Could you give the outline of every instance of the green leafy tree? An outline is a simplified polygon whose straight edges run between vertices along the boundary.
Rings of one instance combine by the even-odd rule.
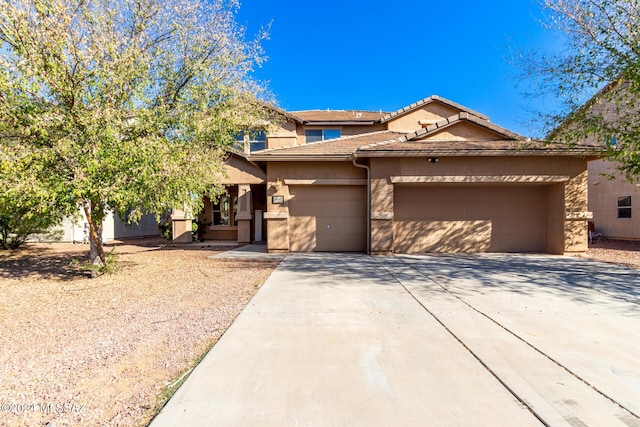
[[[55,175],[49,176],[40,173],[42,169],[41,159],[35,160],[33,156],[20,150],[20,146],[15,148],[9,157],[5,151],[0,154],[0,186],[3,190],[0,194],[0,246],[5,249],[14,249],[20,246],[32,235],[38,233],[47,233],[51,227],[59,223],[67,215],[72,215],[77,212],[70,210],[67,198],[70,195],[66,192],[62,182]],[[21,171],[29,171],[28,175],[21,173]]]
[[[559,33],[564,44],[561,50],[550,53],[542,51],[531,52],[525,56],[524,66],[528,77],[533,78],[533,92],[539,96],[551,95],[561,103],[555,114],[545,115],[545,129],[550,133],[548,138],[573,144],[586,141],[603,143],[608,142],[609,155],[618,162],[628,178],[632,179],[640,174],[640,155],[638,148],[640,133],[640,123],[637,119],[640,95],[640,4],[637,0],[542,0],[542,5],[547,14],[547,27]]]
[[[212,179],[222,168],[226,147],[231,144],[236,130],[263,117],[269,110],[263,102],[264,88],[249,77],[250,71],[264,59],[260,44],[267,34],[263,32],[246,42],[244,30],[235,23],[236,0],[0,0],[0,147],[3,162],[8,162],[22,184],[44,180],[48,198],[64,202],[67,211],[81,207],[88,219],[92,261],[102,265],[106,259],[100,237],[102,220],[107,212],[130,213],[127,220],[136,221],[144,211],[160,214],[171,208],[199,209],[203,194],[215,195],[223,189]],[[17,153],[31,162],[15,161]]]

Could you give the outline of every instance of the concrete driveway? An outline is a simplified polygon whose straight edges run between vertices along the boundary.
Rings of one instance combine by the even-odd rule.
[[[375,257],[345,254],[289,254],[242,313],[152,423],[152,427],[185,425],[212,426],[407,426],[447,425],[494,426],[499,425],[640,426],[640,271],[572,258],[535,255],[454,255]]]

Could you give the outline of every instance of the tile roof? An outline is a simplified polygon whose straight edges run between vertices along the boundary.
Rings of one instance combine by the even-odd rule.
[[[330,122],[334,121],[339,122],[354,122],[361,121],[366,122],[379,121],[387,112],[378,112],[355,110],[306,110],[304,111],[296,111],[289,113],[306,122]]]
[[[457,110],[468,113],[484,120],[489,120],[487,116],[447,99],[436,95],[432,95],[393,112],[357,110],[321,110],[317,109],[313,110],[287,111],[281,109],[273,105],[271,107],[276,112],[296,122],[301,123],[313,124],[313,122],[318,122],[324,124],[328,124],[325,122],[363,122],[384,123],[397,117],[431,103],[437,102]]]
[[[381,122],[383,123],[406,113],[414,110],[430,103],[437,102],[458,110],[471,114],[481,119],[489,120],[488,116],[485,115],[470,109],[462,105],[436,95],[430,96],[391,113],[386,114],[381,118]]]
[[[456,156],[536,155],[596,155],[602,151],[602,146],[579,145],[571,146],[556,144],[549,144],[543,141],[504,140],[478,141],[419,141],[405,140],[391,142],[383,144],[373,144],[361,147],[354,153],[359,157],[393,157],[439,155]]]
[[[523,140],[526,138],[507,129],[494,124],[486,120],[466,112],[462,112],[437,122],[417,131],[410,133],[406,136],[410,139],[417,139],[429,136],[461,122],[469,122],[499,135],[508,140]]]
[[[384,130],[319,142],[263,150],[251,153],[248,157],[251,161],[324,160],[348,160],[354,157],[393,157],[438,155],[457,156],[550,155],[565,155],[569,156],[580,155],[590,156],[602,154],[603,145],[576,145],[552,144],[542,141],[533,141],[492,123],[485,116],[466,110],[419,130],[408,133],[395,131]],[[495,139],[487,140],[444,140],[426,139],[460,123],[470,123],[494,134]],[[355,111],[318,111],[308,112],[295,112],[296,116],[306,121],[309,117],[327,121],[331,118],[338,120],[339,117],[345,120]],[[455,104],[437,97],[430,97],[406,108],[413,109],[435,100],[451,106]],[[400,113],[387,114],[382,120],[387,120]],[[398,111],[409,111],[405,109]]]
[[[353,122],[358,121],[382,123],[386,122],[404,114],[434,102],[438,102],[442,104],[488,121],[488,117],[485,115],[470,109],[462,105],[436,95],[432,95],[393,112],[382,112],[355,110],[305,110],[288,112],[289,114],[304,122]]]
[[[401,139],[379,142],[359,147],[355,154],[361,157],[370,157],[420,155],[453,155],[462,156],[485,155],[523,155],[542,154],[565,155],[593,155],[602,151],[602,146],[579,145],[569,146],[562,144],[550,144],[544,141],[530,140],[479,117],[466,112],[462,112],[419,130],[406,134]],[[496,138],[492,140],[423,140],[450,127],[463,122],[469,122],[495,133]]]
[[[275,148],[258,151],[251,153],[249,157],[250,160],[273,160],[291,158],[299,158],[308,157],[331,160],[332,159],[349,159],[358,148],[364,145],[370,145],[385,142],[401,140],[405,134],[401,132],[395,132],[386,130],[382,131],[373,132],[314,143]]]

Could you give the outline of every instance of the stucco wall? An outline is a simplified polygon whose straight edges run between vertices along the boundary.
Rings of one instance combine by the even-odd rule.
[[[597,231],[608,238],[631,239],[640,239],[640,191],[639,187],[625,180],[617,170],[614,163],[603,160],[595,160],[590,162],[588,167],[589,181],[589,210],[593,212],[593,220]],[[618,197],[631,196],[631,218],[618,218]],[[608,175],[614,176],[616,179],[608,179]]]
[[[257,184],[264,183],[266,179],[266,175],[264,171],[240,157],[235,155],[230,155],[225,161],[224,170],[225,168],[225,173],[216,175],[214,179],[218,182],[225,185],[248,184]]]
[[[441,141],[487,141],[496,140],[496,134],[487,130],[484,130],[475,125],[467,123],[459,123],[458,125],[452,126],[434,134],[424,140]]]
[[[482,186],[482,176],[500,176],[507,180],[511,177],[526,176],[568,176],[568,181],[562,184],[554,183],[538,183],[526,185],[545,185],[545,230],[540,231],[547,234],[545,250],[553,253],[585,251],[587,247],[586,216],[587,207],[586,186],[586,160],[568,157],[514,157],[441,157],[437,163],[428,163],[426,158],[387,158],[371,159],[372,187],[372,216],[377,219],[372,220],[372,252],[385,253],[389,246],[388,240],[389,230],[393,223],[393,185],[390,181],[390,176],[471,176],[478,177],[478,182],[473,185]],[[523,222],[522,227],[532,227]]]
[[[277,126],[276,126],[269,130],[267,137],[267,148],[275,148],[295,145],[299,143],[296,127],[296,123],[292,121],[287,121]]]
[[[423,121],[433,123],[459,113],[459,110],[437,103],[430,103],[423,107],[418,108],[411,112],[390,120],[387,125],[389,130],[394,131],[411,131],[420,129],[423,126],[418,122]]]
[[[83,209],[78,209],[78,216],[75,220],[72,218],[65,218],[62,223],[52,228],[50,233],[42,235],[34,235],[29,239],[33,241],[56,242],[69,242],[82,243],[86,236],[88,240],[88,227]],[[120,237],[141,237],[147,235],[139,233],[136,236],[136,231],[132,229],[130,236],[116,236],[114,228],[114,215],[111,213],[107,213],[103,221],[102,238],[103,242],[107,242]]]
[[[330,185],[336,191],[340,191],[340,186],[352,183],[347,180],[366,180],[366,171],[356,167],[350,162],[272,162],[268,164],[267,175],[267,211],[265,215],[267,222],[267,233],[268,251],[273,252],[285,252],[290,250],[290,228],[291,224],[289,208],[292,195],[290,185],[317,185],[312,183],[300,182],[306,180],[333,180]],[[284,203],[274,205],[272,195],[284,196]]]

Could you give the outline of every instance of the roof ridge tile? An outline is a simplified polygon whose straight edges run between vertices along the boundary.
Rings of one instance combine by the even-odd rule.
[[[316,142],[301,144],[296,144],[285,146],[270,148],[253,152],[257,153],[266,154],[275,151],[294,148],[307,146],[314,145],[314,146],[327,144],[328,143],[334,143],[340,141],[348,141],[352,139],[385,133],[397,133],[397,132],[386,130],[380,130],[376,131],[358,134],[344,136],[344,137],[337,138]]]
[[[364,145],[357,148],[355,151],[363,150],[368,148],[372,148],[385,145],[391,144],[391,143],[407,141],[406,136],[407,135],[403,135],[399,132],[391,131],[387,131],[385,132],[399,134],[401,135],[397,138]]]

